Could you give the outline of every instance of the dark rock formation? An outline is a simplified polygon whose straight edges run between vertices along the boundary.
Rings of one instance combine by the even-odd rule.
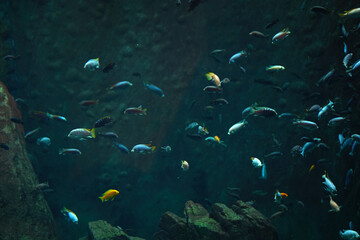
[[[107,222],[102,220],[97,220],[99,221],[89,222],[89,235],[88,237],[84,237],[78,240],[145,240],[142,238],[129,236],[123,231],[122,230],[112,226]]]
[[[181,240],[202,239],[206,240],[219,239],[225,240],[229,239],[233,240],[240,239],[245,240],[249,239],[256,240],[277,240],[278,236],[277,232],[268,219],[251,206],[246,204],[242,201],[238,201],[230,208],[223,204],[216,203],[212,207],[210,215],[204,207],[191,201],[188,201],[185,206],[184,213],[186,218],[181,218],[170,212],[164,213],[160,221],[159,226],[161,230],[154,235],[154,238],[158,240]]]
[[[14,99],[9,93],[5,85],[0,82],[0,142],[2,147],[0,149],[0,239],[4,240],[13,239],[28,239],[47,240],[56,239],[52,215],[48,206],[41,192],[35,190],[35,187],[38,183],[30,161],[25,148],[23,125],[10,120],[11,118],[16,119],[21,119],[21,113],[17,108]]]

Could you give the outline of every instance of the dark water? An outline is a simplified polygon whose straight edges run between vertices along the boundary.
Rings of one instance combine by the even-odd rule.
[[[162,213],[169,210],[182,216],[185,201],[192,200],[205,205],[216,202],[233,203],[236,199],[228,194],[227,186],[239,188],[238,196],[244,201],[255,200],[255,207],[266,216],[270,216],[279,209],[273,198],[276,188],[290,196],[283,201],[290,209],[284,217],[273,221],[282,239],[339,239],[338,230],[348,229],[348,222],[353,221],[356,230],[360,229],[358,210],[358,187],[355,183],[348,190],[344,190],[345,174],[351,167],[354,171],[354,180],[358,179],[358,155],[338,154],[340,147],[337,134],[342,133],[348,138],[359,131],[359,70],[353,70],[353,77],[348,76],[342,62],[344,56],[343,41],[354,55],[349,66],[359,59],[359,31],[354,30],[360,22],[359,18],[339,18],[337,13],[359,7],[357,1],[327,1],[324,5],[331,13],[327,15],[312,12],[309,8],[320,3],[313,1],[226,1],[204,0],[193,12],[187,13],[187,0],[177,7],[174,1],[36,1],[10,1],[2,3],[5,10],[2,17],[10,30],[8,35],[2,36],[4,54],[21,54],[21,59],[4,65],[2,79],[15,97],[23,99],[24,103],[20,105],[26,130],[41,128],[27,145],[40,182],[48,182],[55,191],[45,195],[56,222],[59,239],[76,239],[87,234],[87,222],[102,219],[128,230],[128,234],[149,238],[158,230],[157,225]],[[111,140],[100,137],[84,141],[70,139],[66,136],[74,128],[91,128],[96,120],[109,114],[114,121],[97,132],[114,131],[120,136],[116,141],[130,148],[139,143],[150,143],[156,146],[156,151],[150,154],[124,154],[114,147]],[[293,125],[291,120],[275,117],[269,118],[249,116],[247,126],[232,136],[227,135],[228,129],[242,118],[242,110],[256,102],[260,106],[273,108],[279,113],[293,113],[304,119],[316,122],[320,129],[312,131]],[[196,141],[186,136],[185,126],[192,122],[197,122],[209,130],[209,136],[218,136],[228,147],[205,141]],[[295,145],[304,145],[300,138],[304,136],[321,139],[330,149],[318,148],[304,157],[291,155],[290,150]],[[329,213],[328,194],[322,188],[321,177],[326,169],[338,190],[338,195],[333,199],[342,207],[339,213]],[[229,78],[231,83],[223,84],[221,94],[209,94],[203,91],[204,87],[212,84],[204,77],[206,72],[215,72],[221,79]],[[309,113],[305,110],[315,104],[325,106],[330,99],[335,102],[334,110],[318,121],[316,113]],[[35,110],[66,116],[68,122],[41,121],[31,114]],[[249,158],[254,156],[266,161],[268,176],[266,180],[259,179],[261,170],[253,167]],[[60,212],[63,205],[75,212],[79,218],[78,226],[66,221]],[[126,107],[147,107],[147,116],[131,116],[122,114]],[[114,201],[103,203],[97,198],[108,189],[116,189],[120,192]],[[79,148],[82,156],[58,156],[58,149],[65,147]],[[106,91],[107,87],[119,81],[131,81],[133,86],[123,90]],[[143,87],[144,80],[159,87],[166,93],[163,99]],[[292,34],[273,45],[270,38],[287,26]],[[89,71],[83,67],[87,60],[100,57],[100,69]],[[336,127],[327,127],[328,120],[336,116],[342,116],[350,120]],[[250,54],[233,64],[228,64],[229,58],[244,48]],[[205,110],[217,98],[225,98],[230,104]],[[36,145],[36,138],[48,136],[52,142],[48,148]],[[285,66],[286,70],[273,73],[265,71],[265,67],[277,64]],[[79,101],[99,98],[99,103],[90,107],[79,106]],[[331,78],[317,87],[318,80],[335,67],[335,72]],[[263,40],[248,35],[254,29],[270,36]],[[309,173],[309,167],[320,159],[328,159],[327,163],[318,165]],[[115,62],[116,66],[106,74],[101,71],[107,64]],[[181,160],[189,161],[190,169],[185,172],[180,168]],[[275,151],[283,152],[281,157],[267,158],[263,156]],[[161,146],[171,145],[171,153],[161,152]],[[350,33],[345,39],[341,31],[342,24]],[[266,192],[265,197],[253,194],[256,189]],[[266,25],[278,19],[277,24],[266,29]],[[209,54],[216,49],[226,49],[218,54]],[[246,68],[245,74],[240,67]]]

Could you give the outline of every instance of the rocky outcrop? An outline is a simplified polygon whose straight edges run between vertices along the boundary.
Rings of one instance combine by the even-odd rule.
[[[159,226],[161,230],[154,235],[154,238],[158,240],[196,240],[200,239],[205,240],[213,240],[217,239],[228,240],[234,240],[238,239],[247,240],[277,240],[278,236],[277,232],[268,219],[251,206],[241,201],[238,201],[230,208],[223,204],[217,203],[212,206],[211,213],[210,215],[203,206],[192,201],[188,201],[185,206],[184,213],[186,218],[182,218],[170,212],[164,213],[160,221]]]
[[[0,239],[4,240],[17,239],[26,239],[49,240],[56,239],[52,215],[46,201],[41,192],[35,190],[35,187],[38,183],[32,166],[27,154],[25,147],[23,127],[20,120],[21,114],[17,107],[13,98],[9,93],[5,85],[0,82],[0,155],[0,235]]]
[[[145,240],[145,239],[137,237],[133,237],[126,234],[122,229],[111,226],[109,223],[103,220],[97,220],[99,221],[89,222],[88,226],[89,228],[89,233],[88,237],[84,237],[78,240]]]

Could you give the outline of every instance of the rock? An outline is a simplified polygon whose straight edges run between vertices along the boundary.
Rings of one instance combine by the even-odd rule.
[[[9,93],[5,85],[0,81],[0,142],[7,145],[9,149],[0,148],[0,205],[1,209],[0,214],[0,240],[21,239],[29,239],[46,240],[56,239],[54,223],[52,215],[43,194],[39,191],[35,191],[35,187],[38,183],[37,179],[25,148],[24,133],[22,124],[17,124],[11,121],[10,118],[16,118],[21,119],[21,114],[17,107],[13,98]]]
[[[215,239],[230,240],[251,240],[278,240],[278,235],[276,230],[267,218],[251,206],[246,204],[242,201],[238,201],[230,208],[223,204],[217,203],[212,206],[210,215],[204,207],[189,200],[185,205],[184,213],[186,218],[179,217],[173,213],[169,212],[164,213],[159,223],[160,231],[154,234],[154,239],[159,240],[177,240],[194,239],[211,240]]]
[[[89,222],[89,234],[88,239],[91,240],[145,240],[142,238],[128,236],[124,231],[112,226],[107,222],[103,220],[97,220],[99,221]]]

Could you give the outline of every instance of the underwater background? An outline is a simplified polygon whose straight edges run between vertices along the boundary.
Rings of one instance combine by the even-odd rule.
[[[2,55],[21,55],[19,59],[9,61],[3,60],[0,66],[1,78],[18,103],[26,132],[41,127],[35,134],[27,139],[27,149],[39,182],[47,182],[53,191],[44,194],[54,218],[58,239],[79,239],[87,234],[88,222],[101,219],[120,227],[130,234],[149,239],[157,231],[160,217],[167,210],[183,217],[184,202],[191,200],[209,208],[212,203],[220,202],[230,205],[237,200],[254,201],[254,207],[269,218],[279,207],[273,200],[276,189],[289,195],[282,201],[290,210],[283,216],[272,221],[281,239],[339,239],[339,230],[348,229],[350,220],[355,230],[360,230],[359,211],[359,154],[357,149],[340,151],[339,134],[347,138],[359,132],[359,75],[356,68],[349,77],[343,63],[345,42],[349,52],[354,53],[350,66],[359,59],[360,33],[358,29],[360,18],[342,18],[337,14],[360,6],[358,1],[317,1],[205,0],[189,12],[189,1],[156,0],[108,1],[23,0],[9,1],[3,0],[1,4],[0,49]],[[119,137],[114,140],[130,149],[140,143],[156,146],[155,151],[147,154],[125,153],[115,147],[112,139],[100,136],[83,141],[68,138],[69,131],[76,128],[92,128],[97,120],[109,115],[114,120],[95,132],[115,132]],[[320,129],[310,130],[293,125],[292,120],[276,117],[249,116],[245,127],[234,134],[228,135],[229,127],[243,119],[243,109],[255,105],[275,109],[277,113],[294,113],[298,118],[316,122]],[[329,212],[329,194],[323,189],[322,178],[325,170],[339,191],[333,198],[341,207],[340,212]],[[295,145],[305,145],[301,137],[320,138],[326,147],[319,147],[304,156],[290,152]],[[209,93],[202,90],[208,85],[214,85],[204,77],[207,72],[214,72],[222,79],[229,78],[230,82],[222,84],[221,93]],[[330,100],[336,104],[333,111],[319,121],[317,114],[305,110],[316,104],[326,106]],[[251,166],[251,156],[266,161],[267,179],[260,179],[261,170]],[[33,115],[34,111],[46,112],[66,117],[67,121],[43,120]],[[184,129],[194,121],[208,130],[210,135],[202,136]],[[75,212],[79,219],[78,225],[67,221],[60,210],[65,206]],[[109,189],[117,189],[119,193],[114,200],[102,203],[98,197]],[[123,114],[126,108],[139,106],[147,109],[147,115],[133,115]],[[286,27],[292,32],[283,40],[272,44],[271,38]],[[82,154],[78,156],[58,155],[61,148],[78,148]],[[126,89],[106,90],[118,81],[128,81],[134,84]],[[161,97],[144,87],[144,82],[154,84],[163,90],[165,96]],[[93,71],[83,68],[88,59],[100,60],[100,68]],[[347,120],[335,127],[327,126],[330,118],[343,116]],[[246,50],[248,56],[229,64],[229,58],[242,50]],[[271,72],[265,70],[269,65],[285,65],[285,71]],[[352,185],[344,186],[348,169],[353,169]],[[333,69],[335,74],[317,86],[319,79]],[[36,142],[43,137],[51,138],[51,146],[45,146]],[[79,102],[90,99],[99,101],[91,106],[81,106]],[[256,29],[268,37],[257,38],[248,34]],[[310,9],[318,4],[327,9],[328,14]],[[204,140],[210,136],[218,136],[224,144]],[[186,160],[190,166],[187,172],[181,168],[181,160]],[[225,98],[229,104],[216,105],[217,98]],[[110,63],[116,63],[109,71],[102,71]],[[171,146],[171,151],[165,152],[162,146]],[[349,35],[344,37],[343,25]],[[280,151],[273,157],[265,155]]]

